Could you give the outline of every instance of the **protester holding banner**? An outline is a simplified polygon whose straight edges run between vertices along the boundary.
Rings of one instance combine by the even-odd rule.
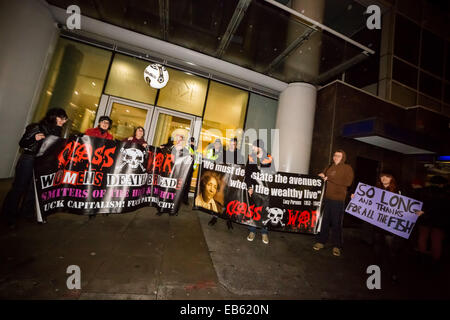
[[[17,163],[15,171],[15,177],[11,189],[8,193],[4,201],[2,210],[3,214],[6,218],[9,225],[14,226],[16,222],[19,203],[23,195],[26,195],[22,207],[22,212],[33,211],[34,205],[34,197],[33,170],[35,157],[39,150],[45,138],[51,135],[60,137],[62,132],[62,127],[66,122],[68,118],[66,112],[60,108],[51,108],[47,113],[45,117],[38,123],[33,123],[27,126],[25,131],[18,145],[24,150]]]
[[[98,126],[95,128],[91,128],[86,130],[85,134],[89,136],[100,138],[104,139],[113,140],[113,136],[107,131],[111,129],[112,123],[112,119],[111,119],[107,116],[101,116],[99,119]]]
[[[225,163],[238,164],[244,164],[244,159],[239,149],[237,149],[237,138],[235,137],[230,140],[229,146],[225,153]],[[214,215],[210,221],[209,221],[208,225],[213,225],[217,222],[218,218]],[[231,220],[227,220],[227,228],[229,229],[233,229],[232,221]]]
[[[237,148],[237,141],[238,141],[236,137],[235,137],[230,140],[229,145],[225,153],[225,163],[238,164],[245,164],[244,158],[241,153],[241,150]]]
[[[266,197],[262,195],[258,195],[254,194],[254,188],[256,184],[262,183],[252,178],[252,174],[256,172],[267,173],[275,173],[275,167],[273,159],[267,152],[264,147],[264,142],[260,138],[253,143],[252,148],[252,153],[248,155],[248,160],[246,166],[245,177],[245,181],[247,185],[249,197],[249,202],[252,204],[258,203],[259,205],[263,204]],[[269,244],[268,231],[267,226],[261,229],[262,240],[264,244]],[[247,238],[248,241],[253,241],[256,235],[256,227],[250,225],[249,230],[249,234]]]
[[[148,144],[144,138],[145,133],[145,129],[143,127],[139,126],[134,130],[133,136],[122,140],[123,142],[136,143],[140,145],[145,148],[149,145]]]
[[[217,138],[215,141],[207,146],[205,152],[205,159],[207,159],[217,163],[223,163],[223,154],[224,156],[223,147],[220,139]],[[208,223],[208,225],[212,226],[216,224],[217,220],[217,215],[213,215],[211,219]],[[231,227],[231,221],[227,223],[229,230]]]
[[[190,153],[186,145],[185,144],[184,136],[180,134],[177,134],[175,138],[175,143],[170,149],[170,151],[173,157],[173,162],[177,161],[175,160],[177,159],[185,156],[190,155]]]
[[[320,233],[317,238],[317,241],[312,248],[317,251],[323,248],[328,239],[330,227],[333,235],[332,241],[333,245],[332,252],[334,256],[340,256],[342,245],[342,226],[344,211],[344,203],[347,193],[347,188],[353,183],[354,173],[352,167],[345,163],[346,159],[346,153],[340,149],[333,153],[333,163],[322,171],[319,175],[322,178],[326,181],[326,189],[323,204],[324,207],[322,224]]]
[[[387,263],[387,268],[391,273],[391,281],[397,281],[397,259],[401,244],[401,238],[395,236],[391,233],[385,230],[370,225],[372,234],[375,254],[378,261],[382,260],[382,253],[386,251]],[[393,193],[401,194],[395,178],[391,172],[387,170],[385,170],[380,173],[376,183],[376,187]],[[381,265],[383,263],[377,262]]]
[[[172,148],[174,144],[173,141],[173,137],[169,137],[167,142],[166,143],[161,145],[160,148],[172,149],[170,148]]]
[[[450,195],[444,186],[449,182],[443,176],[433,176],[430,180],[431,185],[423,189],[422,196],[424,216],[421,219],[419,223],[419,229],[418,248],[420,253],[424,255],[428,252],[427,247],[428,240],[431,239],[431,254],[434,265],[440,261],[442,254],[442,247],[445,236],[450,230]]]
[[[205,158],[212,161],[219,163],[223,163],[223,154],[224,156],[223,147],[220,139],[217,138],[213,143],[207,146],[205,153]]]
[[[165,146],[162,146],[162,152],[166,155],[166,159],[168,161],[172,162],[172,170],[170,170],[170,176],[173,177],[184,176],[181,190],[180,190],[178,194],[178,198],[175,202],[176,204],[174,207],[177,209],[170,210],[169,215],[178,215],[178,208],[179,204],[183,199],[185,195],[186,189],[189,189],[189,187],[186,183],[186,179],[192,169],[193,160],[188,149],[185,144],[185,137],[181,134],[176,134],[175,139],[175,144],[170,147],[170,138],[168,142]],[[157,215],[162,215],[165,208],[157,207]],[[171,155],[167,158],[167,153]]]

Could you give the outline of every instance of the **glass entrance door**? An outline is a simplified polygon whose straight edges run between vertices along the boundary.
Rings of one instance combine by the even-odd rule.
[[[153,106],[132,101],[115,97],[109,97],[108,100],[105,114],[111,118],[113,122],[110,132],[113,135],[114,139],[121,140],[133,136],[135,128],[139,126],[143,127],[145,130],[144,138],[148,141],[150,125],[154,110]]]
[[[150,145],[157,146],[167,143],[170,138],[175,142],[178,135],[183,136],[185,145],[188,145],[190,137],[195,137],[197,142],[200,134],[202,121],[200,117],[149,105],[107,95],[103,95],[100,103],[99,110],[95,123],[97,124],[98,120],[101,115],[107,115],[112,119],[113,123],[110,133],[113,135],[114,139],[122,140],[132,136],[136,127],[141,126],[145,129],[145,139]],[[197,173],[195,171],[191,186],[191,191],[195,186]]]
[[[194,136],[193,132],[195,117],[193,116],[177,112],[156,107],[155,112],[150,131],[152,137],[151,144],[155,146],[160,146],[166,143],[170,140],[175,141],[178,135],[182,136],[186,146],[188,143],[188,139],[192,136]]]
[[[121,140],[132,136],[136,127],[141,126],[146,130],[145,139],[150,145],[159,146],[166,143],[171,138],[175,140],[177,135],[183,136],[186,143],[190,137],[195,137],[197,141],[200,134],[201,124],[201,118],[196,116],[187,114],[133,101],[107,95],[103,95],[100,104],[95,123],[96,125],[100,116],[107,115],[114,121],[110,131],[114,139]]]

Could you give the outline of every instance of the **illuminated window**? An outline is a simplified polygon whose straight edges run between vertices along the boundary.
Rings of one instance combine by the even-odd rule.
[[[201,116],[202,114],[206,95],[208,80],[195,76],[189,73],[167,68],[169,73],[169,81],[165,87],[161,89],[158,99],[157,104],[159,106],[174,110]]]
[[[108,51],[62,38],[60,38],[53,57],[46,80],[34,118],[34,122],[42,119],[49,108],[64,108],[69,116],[69,120],[65,127],[69,134],[79,132],[83,132],[88,128],[93,126],[99,102],[112,53]]]
[[[119,54],[115,54],[108,79],[107,85],[105,89],[105,93],[115,96],[129,99],[149,104],[154,105],[157,92],[157,90],[149,86],[144,79],[144,70],[151,62]]]
[[[132,137],[135,129],[139,126],[144,127],[148,111],[148,110],[127,105],[114,102],[112,106],[112,109],[110,117],[112,119],[113,123],[110,133],[113,135],[114,139],[122,140],[129,137]]]
[[[246,107],[248,99],[248,92],[212,81],[211,80],[204,116],[200,139],[201,145],[201,151],[204,152],[205,148],[217,138],[221,139],[222,144],[225,145],[227,141],[236,136],[240,140],[244,123]]]

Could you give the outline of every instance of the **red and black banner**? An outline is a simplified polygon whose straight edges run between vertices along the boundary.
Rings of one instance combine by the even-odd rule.
[[[194,200],[194,208],[225,219],[229,219],[235,222],[259,228],[266,228],[271,230],[317,234],[320,230],[321,212],[321,206],[324,189],[323,180],[317,176],[296,174],[281,172],[267,172],[255,170],[246,170],[246,166],[211,162],[213,161],[203,160],[198,180],[197,189]],[[252,183],[253,194],[249,195],[249,183]]]
[[[109,140],[85,136],[66,139],[51,137],[46,139],[36,158],[34,172],[37,199],[39,204],[40,214],[47,215],[55,211],[62,211],[83,214],[112,213],[121,213],[130,212],[146,206],[156,206],[159,211],[173,214],[177,213],[185,184],[186,176],[191,168],[192,158],[189,154],[180,154],[171,150],[158,148],[150,146],[146,149],[139,144]]]

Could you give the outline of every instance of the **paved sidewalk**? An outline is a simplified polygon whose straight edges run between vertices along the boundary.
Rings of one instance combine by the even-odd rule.
[[[448,255],[441,270],[425,269],[417,264],[413,251],[408,246],[402,253],[398,283],[392,283],[382,268],[381,290],[368,290],[366,286],[366,267],[375,263],[372,249],[360,241],[358,229],[344,229],[345,247],[341,257],[332,256],[330,246],[318,252],[312,251],[313,237],[309,235],[274,232],[270,232],[270,245],[263,245],[259,233],[253,242],[247,242],[248,229],[244,226],[234,224],[234,230],[228,230],[225,221],[219,220],[215,226],[208,226],[210,216],[202,212],[194,211],[183,205],[178,216],[157,216],[155,208],[145,208],[132,213],[105,216],[100,215],[91,221],[85,216],[62,213],[51,215],[44,226],[22,219],[17,229],[11,230],[3,224],[0,228],[0,299],[279,299],[449,299],[450,278],[448,272]],[[67,277],[66,270],[69,265],[78,265],[81,269],[81,290],[68,290],[66,286]],[[7,188],[3,182],[1,201]]]

